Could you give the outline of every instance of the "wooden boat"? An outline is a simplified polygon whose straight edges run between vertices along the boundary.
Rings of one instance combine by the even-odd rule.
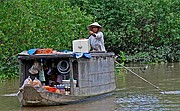
[[[73,102],[80,101],[86,98],[111,92],[116,88],[115,84],[114,69],[114,53],[109,52],[107,53],[88,53],[92,56],[91,58],[87,58],[83,56],[79,58],[74,57],[73,54],[66,53],[62,54],[48,54],[28,55],[20,53],[18,56],[19,66],[20,82],[20,86],[21,88],[25,80],[29,75],[32,80],[36,77],[38,78],[40,76],[37,74],[33,75],[28,71],[31,67],[33,65],[34,61],[43,61],[44,67],[46,66],[50,66],[55,65],[58,70],[58,64],[61,63],[60,66],[61,68],[64,72],[57,70],[55,71],[57,75],[60,75],[62,80],[58,81],[59,83],[63,85],[64,84],[69,86],[69,93],[62,93],[50,92],[46,90],[45,91],[43,87],[35,87],[29,84],[25,84],[22,89],[18,92],[18,98],[22,106],[36,106],[53,105],[68,104]],[[45,85],[49,85],[48,80],[46,77]],[[43,73],[47,76],[47,70]],[[63,64],[63,61],[67,61],[65,62]]]

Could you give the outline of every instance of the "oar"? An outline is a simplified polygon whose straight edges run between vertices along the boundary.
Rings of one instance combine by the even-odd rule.
[[[115,60],[115,64],[116,63],[120,65],[125,69],[129,71],[136,76],[145,82],[149,84],[160,91],[161,91],[162,94],[165,94],[165,91],[164,91],[152,83],[140,76],[138,74],[127,68]]]

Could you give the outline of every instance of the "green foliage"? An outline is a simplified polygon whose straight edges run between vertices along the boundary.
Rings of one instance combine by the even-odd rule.
[[[106,36],[105,40],[105,44],[109,52],[110,51],[114,51],[117,55],[121,51],[125,52],[127,56],[136,56],[139,58],[144,55],[149,56],[149,53],[153,53],[155,55],[155,59],[153,55],[150,60],[146,61],[154,61],[157,56],[160,62],[161,60],[166,61],[170,61],[172,62],[179,61],[179,57],[176,56],[179,55],[178,49],[178,45],[180,40],[180,16],[179,12],[180,8],[179,9],[180,4],[179,0],[139,0],[85,0],[85,2],[78,2],[78,0],[74,0],[76,1],[71,4],[75,4],[82,8],[79,9],[85,10],[88,14],[90,14],[94,17],[94,21],[97,21],[104,26],[104,32]],[[172,51],[168,51],[162,55],[161,51],[166,49],[168,46]],[[145,57],[148,58],[150,57]]]
[[[120,52],[117,56],[116,60],[119,61],[120,64],[124,65],[124,63],[126,60],[126,59],[125,55],[123,51],[120,51]]]
[[[12,75],[17,75],[18,69],[17,64],[18,66],[17,59],[17,53],[34,48],[51,48],[59,50],[65,50],[63,49],[71,50],[72,40],[80,38],[84,38],[88,35],[87,31],[87,27],[91,22],[92,17],[87,15],[83,12],[76,6],[70,7],[70,3],[66,0],[5,0],[1,2],[0,7],[0,46],[1,46],[0,51],[1,55],[0,60],[0,78],[4,78],[3,73],[8,77]]]

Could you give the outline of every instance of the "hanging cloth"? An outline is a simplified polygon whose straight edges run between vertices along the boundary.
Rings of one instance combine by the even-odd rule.
[[[43,63],[41,59],[41,70],[39,72],[39,80],[42,82],[46,81],[45,80],[45,76],[43,67]]]

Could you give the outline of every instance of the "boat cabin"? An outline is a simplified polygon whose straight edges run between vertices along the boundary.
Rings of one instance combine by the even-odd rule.
[[[72,53],[50,54],[32,54],[34,55],[24,54],[20,53],[18,56],[19,66],[20,83],[20,87],[22,86],[25,80],[29,77],[33,80],[36,78],[42,82],[40,83],[44,86],[48,86],[57,88],[61,92],[57,92],[64,95],[81,96],[91,96],[105,93],[113,91],[115,88],[114,66],[114,53],[110,52],[106,53],[96,52],[90,53],[92,52],[88,53],[91,57],[87,57],[84,55],[78,56]]]

